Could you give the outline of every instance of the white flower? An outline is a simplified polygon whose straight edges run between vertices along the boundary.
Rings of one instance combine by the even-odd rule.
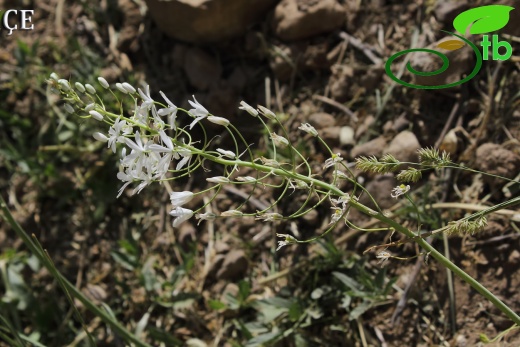
[[[99,121],[102,121],[103,120],[103,116],[98,112],[94,110],[90,110],[92,111],[89,111],[89,114],[95,119]]]
[[[135,151],[138,153],[142,153],[146,151],[145,147],[143,145],[139,131],[138,130],[135,134],[135,141],[133,141],[130,139],[125,137],[124,139],[126,144],[134,151]]]
[[[216,219],[217,215],[213,213],[209,212],[201,214],[196,214],[195,218],[200,219],[197,225],[199,225],[202,220],[212,220]]]
[[[177,106],[172,103],[161,90],[160,92],[159,92],[168,105],[168,107],[167,108],[163,108],[157,111],[160,116],[168,116],[169,122],[169,123],[173,129],[176,129],[175,121],[176,119],[177,110]]]
[[[238,108],[246,111],[250,114],[255,117],[258,116],[258,111],[256,110],[251,106],[244,101],[241,101],[240,103],[242,106]]]
[[[271,133],[271,138],[275,145],[277,146],[281,146],[281,145],[285,146],[289,145],[289,141],[285,138],[276,134],[277,133]]]
[[[380,259],[378,263],[384,265],[385,262],[391,257],[391,253],[390,253],[387,251],[380,251],[376,256],[377,259]]]
[[[216,151],[223,155],[223,156],[233,159],[237,158],[235,152],[226,150],[219,148]]]
[[[294,244],[298,242],[298,240],[292,236],[287,234],[280,234],[276,233],[277,237],[280,237],[285,239],[281,241],[278,241],[278,246],[276,250],[277,251],[281,249],[283,247],[289,244]]]
[[[59,80],[59,76],[54,72],[53,71],[50,75],[50,78],[54,80],[54,81],[58,81]]]
[[[75,85],[76,89],[82,93],[85,93],[85,88],[80,82],[76,82]]]
[[[223,184],[221,183],[228,183],[230,182],[229,178],[222,176],[214,176],[216,177],[206,178],[207,183],[208,182],[215,183]]]
[[[109,83],[102,77],[98,77],[98,81],[101,85],[102,87],[106,89],[109,88]]]
[[[265,107],[260,105],[258,105],[258,109],[261,114],[267,118],[273,120],[277,118],[275,114],[271,111]]]
[[[152,110],[152,114],[156,112],[154,102],[150,95],[150,90],[149,85],[147,85],[144,92],[139,88],[138,87],[138,92],[141,97],[143,101],[141,105],[141,109],[148,110]]]
[[[184,158],[177,164],[176,169],[177,171],[181,169],[190,161],[192,154],[190,150],[185,148],[180,148],[176,151]]]
[[[162,141],[166,146],[167,147],[156,144],[150,144],[149,149],[155,152],[160,153],[170,153],[175,151],[175,149],[173,143],[171,139],[164,131],[165,130],[160,130],[159,133],[160,137]]]
[[[194,102],[190,100],[188,100],[189,104],[194,108],[189,110],[189,113],[195,116],[195,120],[190,124],[190,130],[192,129],[195,124],[204,118],[208,117],[209,111],[200,104],[193,95]]]
[[[391,197],[396,198],[406,193],[410,190],[410,187],[411,186],[402,184],[392,189],[392,192]]]
[[[243,213],[241,211],[235,210],[227,210],[229,211],[222,212],[220,215],[223,217],[239,217],[243,216]]]
[[[99,132],[95,132],[93,135],[94,138],[99,141],[103,142],[107,142],[109,139],[103,134]]]
[[[308,123],[302,123],[300,127],[297,128],[307,133],[312,135],[312,136],[316,137],[318,134],[317,130],[311,125]]]
[[[331,198],[330,200],[335,206],[340,205],[341,205],[343,210],[347,209],[346,208],[346,206],[350,200],[351,199],[349,194],[345,193],[345,194],[341,196],[337,199],[333,199]]]
[[[208,116],[207,119],[211,122],[225,127],[229,126],[230,122],[228,119],[221,117],[212,116]]]
[[[333,154],[331,158],[327,159],[325,162],[324,169],[328,168],[329,167],[335,166],[335,164],[342,161],[343,160],[339,152],[335,154]]]
[[[92,85],[88,84],[85,84],[85,88],[88,93],[92,94],[96,94],[96,90],[95,89]]]
[[[264,213],[266,214],[257,215],[255,218],[255,220],[262,220],[267,222],[268,221],[274,221],[283,219],[283,217],[281,214],[277,213]]]
[[[123,85],[120,83],[116,83],[116,85],[115,85],[118,90],[125,94],[128,94],[129,93],[127,89],[125,89]]]
[[[183,205],[188,202],[191,201],[194,196],[193,192],[187,191],[183,191],[181,192],[173,192],[170,194],[170,198],[171,202],[174,207],[178,207]]]
[[[334,212],[331,217],[331,222],[328,224],[334,224],[338,222],[344,213],[344,210],[341,208],[335,207],[330,208],[334,210]]]
[[[133,86],[126,82],[124,82],[123,84],[122,82],[122,86],[128,93],[132,94],[136,93],[136,89]]]
[[[176,217],[173,222],[172,224],[174,228],[176,228],[185,221],[189,219],[193,216],[193,211],[189,209],[187,209],[180,207],[176,207],[178,208],[173,209],[169,214],[174,217]]]
[[[123,142],[124,138],[120,139],[121,135],[120,134],[121,130],[125,125],[126,127],[126,121],[122,120],[119,117],[109,129],[109,136],[108,147],[112,147],[111,148],[114,154],[116,151],[116,142]]]

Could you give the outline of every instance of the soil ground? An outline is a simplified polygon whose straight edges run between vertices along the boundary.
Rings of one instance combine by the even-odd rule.
[[[58,269],[96,303],[107,302],[124,324],[134,326],[147,312],[152,312],[148,325],[174,335],[178,345],[195,338],[210,345],[232,346],[231,341],[246,341],[238,322],[254,321],[256,307],[249,306],[221,309],[210,308],[210,300],[227,301],[226,292],[236,296],[246,281],[250,289],[245,302],[276,297],[309,298],[316,288],[338,290],[332,279],[334,272],[362,267],[371,275],[383,270],[374,252],[362,253],[370,247],[388,242],[391,233],[361,233],[344,226],[335,228],[329,240],[335,251],[315,245],[284,248],[276,253],[276,234],[298,230],[304,238],[324,231],[332,211],[324,205],[295,223],[261,224],[252,220],[219,220],[213,225],[188,222],[177,231],[171,228],[167,195],[159,185],[131,198],[128,193],[117,199],[117,158],[90,140],[91,126],[65,116],[43,80],[53,71],[74,81],[93,82],[99,74],[112,83],[126,81],[149,84],[158,100],[160,90],[184,108],[192,94],[215,115],[228,117],[244,134],[247,140],[265,149],[266,137],[248,115],[238,111],[239,101],[268,105],[283,117],[291,141],[301,142],[313,167],[319,168],[330,155],[318,142],[303,138],[298,128],[301,122],[311,122],[333,149],[351,163],[357,155],[381,155],[392,150],[410,162],[416,160],[416,148],[435,146],[450,152],[453,160],[477,169],[519,180],[520,164],[520,114],[518,98],[520,50],[520,27],[512,11],[510,24],[499,33],[513,45],[513,55],[507,62],[485,61],[479,75],[461,86],[433,91],[418,90],[393,84],[382,65],[391,54],[409,48],[414,36],[418,47],[426,47],[447,36],[439,30],[451,30],[452,12],[492,2],[460,1],[450,13],[447,2],[338,1],[345,9],[345,22],[338,28],[303,39],[284,41],[274,32],[273,12],[231,41],[201,45],[182,42],[166,36],[145,12],[143,3],[126,0],[92,3],[53,1],[25,1],[24,6],[35,9],[35,29],[7,36],[0,31],[0,122],[1,126],[0,191],[19,223],[47,249]],[[377,304],[355,320],[348,319],[354,305],[343,307],[341,295],[325,295],[316,305],[323,315],[298,328],[312,345],[357,346],[478,346],[480,333],[493,338],[513,323],[464,282],[454,277],[452,298],[446,269],[427,257],[412,258],[420,252],[412,243],[387,250],[408,260],[390,260],[384,264],[386,280],[395,280],[392,290],[378,299]],[[520,313],[520,229],[510,214],[491,214],[486,229],[474,235],[433,238],[429,241],[516,311]],[[432,229],[475,210],[467,207],[472,204],[494,205],[519,194],[518,187],[503,181],[455,171],[431,172],[412,188],[424,202],[430,220],[423,222]],[[43,316],[48,318],[48,336],[41,339],[50,346],[68,345],[57,333],[66,328],[59,324],[69,309],[67,301],[48,271],[25,267],[20,272],[33,304],[41,305],[37,314],[20,308],[23,331],[29,335]],[[380,204],[411,228],[417,227],[405,202],[390,198],[390,190],[398,184],[393,175],[374,175],[357,172]],[[13,253],[26,256],[26,248],[3,221],[0,225],[0,249],[5,259],[14,259]],[[107,346],[121,345],[111,332],[79,305],[96,338]],[[211,206],[222,212],[238,205],[246,192],[230,187]],[[174,191],[207,189],[204,170],[173,186]],[[252,212],[270,203],[279,191],[264,189],[244,206]],[[465,76],[474,64],[471,56],[452,54],[454,75]],[[279,213],[288,214],[307,196],[297,191],[277,205]],[[520,332],[512,332],[494,346],[520,346]],[[351,221],[359,226],[370,225],[371,218],[352,212]],[[434,208],[434,203],[460,203],[466,207]],[[276,346],[297,346],[297,340],[290,338],[277,342]],[[15,1],[4,1],[0,9],[22,6]],[[216,141],[224,147],[231,140],[223,136]],[[299,1],[300,6],[313,6],[313,1]],[[431,64],[413,57],[414,63]],[[223,135],[213,127],[211,135]],[[508,209],[520,214],[518,206]]]

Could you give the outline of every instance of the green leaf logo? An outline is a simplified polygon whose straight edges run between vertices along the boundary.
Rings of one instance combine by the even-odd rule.
[[[504,27],[509,22],[509,12],[515,8],[503,5],[489,5],[479,7],[465,11],[458,15],[453,21],[453,25],[456,30],[463,35],[465,35],[467,28],[471,26],[470,30],[470,34],[483,34],[498,30]]]

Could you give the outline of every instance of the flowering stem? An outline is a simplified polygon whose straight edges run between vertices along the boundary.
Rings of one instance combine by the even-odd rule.
[[[45,254],[41,251],[30,237],[14,219],[8,208],[3,198],[0,193],[0,208],[3,212],[4,218],[11,226],[17,235],[29,249],[40,261],[60,282],[69,294],[76,298],[89,310],[99,317],[124,339],[125,341],[134,343],[136,346],[143,347],[152,347],[148,344],[141,341],[134,335],[118,322],[108,313],[104,310],[98,307],[92,302],[78,289],[65,278],[55,267]]]
[[[445,257],[427,242],[423,238],[415,238],[416,242],[440,263],[450,270],[471,286],[488,300],[514,322],[520,326],[520,317],[485,287]],[[381,213],[374,214],[369,212],[365,206],[355,201],[350,200],[350,204],[357,209],[368,214],[382,222],[394,228],[406,236],[412,238],[416,236],[413,232]]]
[[[520,317],[485,287],[445,257],[432,246],[422,238],[417,238],[416,242],[441,264],[450,270],[467,283],[487,299],[515,323],[520,325]],[[265,172],[271,172],[276,175],[284,176],[303,181],[308,184],[323,188],[335,195],[342,196],[345,194],[335,186],[319,180],[281,169],[278,169],[263,165],[239,160],[231,161],[211,156],[204,153],[198,153],[202,156],[224,165],[237,165],[243,167],[249,167]],[[393,220],[387,217],[381,212],[377,212],[350,198],[349,204],[358,210],[377,219],[410,238],[417,236],[412,231]]]

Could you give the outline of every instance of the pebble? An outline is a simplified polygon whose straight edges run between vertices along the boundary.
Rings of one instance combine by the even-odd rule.
[[[334,116],[324,112],[318,112],[309,116],[308,121],[313,127],[319,130],[327,127],[331,127],[336,125],[336,121],[334,117]]]
[[[282,0],[275,8],[272,26],[276,35],[281,39],[286,41],[297,40],[308,38],[335,30],[339,28],[344,24],[346,16],[345,8],[338,1],[334,0],[307,1],[307,2],[296,0]]]
[[[220,269],[217,273],[217,278],[220,280],[236,280],[242,278],[246,273],[248,268],[248,264],[246,256],[244,250],[232,250],[225,256],[224,260]]]
[[[384,152],[391,154],[401,161],[412,162],[417,162],[418,158],[417,150],[421,148],[421,147],[417,138],[413,132],[407,130],[400,133],[391,141],[388,147]]]
[[[340,145],[345,146],[351,146],[355,145],[356,142],[354,136],[355,132],[353,128],[349,126],[344,126],[340,128],[340,132],[339,137]]]

